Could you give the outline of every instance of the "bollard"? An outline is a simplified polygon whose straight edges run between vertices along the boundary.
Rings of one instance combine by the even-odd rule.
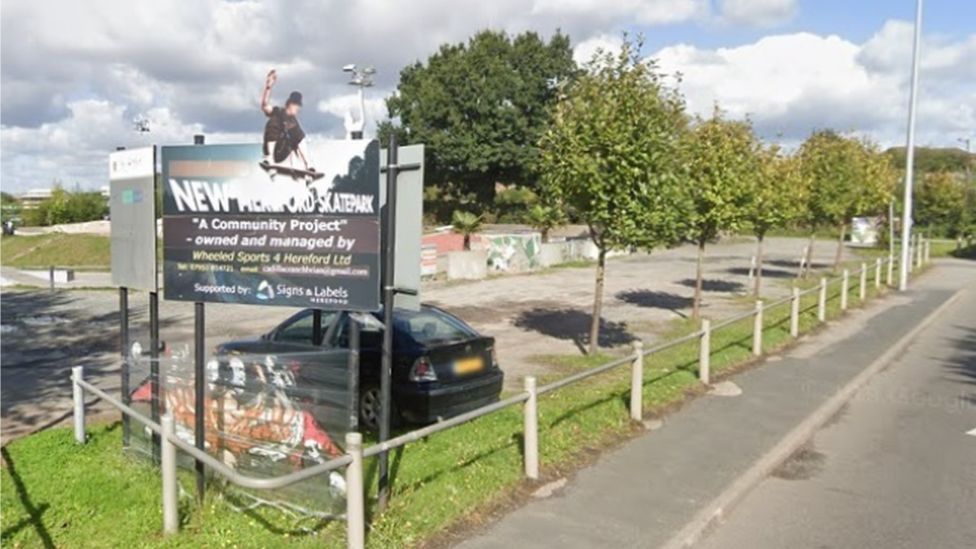
[[[55,267],[50,265],[49,269],[49,273],[50,291],[54,292],[56,288],[55,283]]]
[[[842,274],[842,280],[841,303],[841,310],[846,310],[848,307],[849,279],[849,270],[845,269]]]
[[[347,531],[347,548],[352,549],[365,549],[365,516],[363,459],[362,436],[359,432],[350,432],[345,435],[346,451],[352,459],[346,470],[346,489],[347,509],[346,513]]]
[[[633,421],[639,421],[643,420],[642,411],[643,367],[643,354],[644,346],[642,340],[636,340],[634,343],[634,349],[635,357],[632,363],[632,368],[631,372],[632,376],[631,383],[630,406],[630,416]]]
[[[791,337],[796,338],[799,336],[799,320],[800,298],[800,290],[796,287],[792,287],[792,294],[790,303],[791,307],[790,316],[790,333]]]
[[[928,264],[930,261],[931,243],[931,239],[926,239],[924,247],[924,255],[923,260],[924,264]]]
[[[85,420],[85,412],[84,391],[78,382],[83,380],[84,370],[83,366],[76,366],[71,369],[72,389],[73,411],[74,434],[76,442],[80,444],[86,443]]]
[[[162,429],[161,444],[161,464],[164,534],[176,534],[179,530],[178,494],[177,459],[176,447],[171,441],[171,437],[175,437],[175,421],[172,415],[168,413],[159,418]]]
[[[826,311],[827,295],[828,283],[826,278],[822,277],[820,280],[819,294],[818,299],[818,307],[817,311],[818,321],[822,323],[826,321]]]
[[[710,335],[711,331],[709,319],[702,319],[701,328],[699,360],[699,377],[701,382],[706,385],[710,385]]]
[[[915,250],[915,269],[918,269],[922,267],[922,252],[923,244],[921,239],[917,238],[915,247],[914,252]]]
[[[526,477],[533,480],[538,479],[539,473],[538,442],[538,425],[536,379],[534,376],[528,376],[524,379],[525,391],[530,395],[524,406],[524,447],[525,473]]]
[[[859,285],[859,302],[864,302],[866,298],[867,272],[867,264],[862,263],[861,267]]]
[[[893,283],[893,274],[895,261],[893,255],[889,255],[887,264],[886,285],[890,287]]]
[[[753,339],[753,356],[762,356],[763,325],[763,303],[761,300],[757,300],[755,304]]]
[[[881,285],[881,277],[882,259],[880,258],[876,258],[875,267],[874,283],[875,289],[880,289]]]

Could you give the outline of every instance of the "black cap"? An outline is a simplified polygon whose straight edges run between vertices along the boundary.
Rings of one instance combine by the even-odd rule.
[[[297,91],[292,91],[287,100],[285,105],[290,104],[294,104],[302,107],[302,94]]]

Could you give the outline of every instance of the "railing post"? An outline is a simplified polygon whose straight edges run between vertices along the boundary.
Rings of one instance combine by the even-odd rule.
[[[524,464],[526,477],[533,480],[538,478],[539,474],[538,441],[538,416],[537,401],[536,378],[528,375],[524,380],[524,387],[529,396],[524,406]]]
[[[346,452],[352,459],[346,470],[346,492],[347,508],[346,512],[347,532],[347,545],[349,549],[365,549],[365,516],[363,458],[362,437],[361,433],[355,432],[345,434]]]
[[[171,441],[171,437],[175,437],[175,422],[173,416],[168,413],[159,418],[162,429],[161,444],[161,467],[163,510],[163,528],[164,534],[176,534],[179,530],[178,495],[177,468],[177,456],[176,447]]]
[[[632,363],[631,375],[630,416],[633,421],[641,421],[643,417],[642,413],[643,365],[643,354],[644,346],[642,340],[636,340],[634,343],[634,349],[635,357]]]
[[[879,256],[877,259],[876,257],[875,268],[874,283],[875,289],[880,289],[881,285],[881,276],[882,260]]]
[[[791,337],[796,338],[799,336],[799,321],[800,299],[800,289],[793,286],[790,304],[791,305],[790,318],[790,333]]]
[[[931,240],[926,238],[924,249],[924,256],[923,260],[926,265],[930,262],[930,256]]]
[[[84,390],[78,382],[83,380],[84,370],[83,366],[76,366],[71,369],[72,390],[74,435],[77,443],[82,444],[86,443],[85,420],[85,413]]]
[[[753,334],[753,356],[762,356],[763,324],[763,303],[760,299],[755,302],[755,308]]]
[[[894,256],[890,254],[888,257],[887,266],[886,281],[886,285],[890,287],[893,283],[893,274],[895,261]]]
[[[820,282],[818,300],[818,307],[817,311],[818,321],[822,323],[826,321],[826,308],[828,284],[826,277],[821,277]]]
[[[701,326],[701,330],[699,356],[699,377],[701,382],[706,385],[710,385],[710,340],[711,328],[709,319],[702,319]]]
[[[846,311],[848,307],[849,279],[849,269],[844,269],[842,275],[841,307],[841,310]]]
[[[861,267],[859,285],[859,302],[864,302],[866,298],[867,272],[867,265],[862,262]]]

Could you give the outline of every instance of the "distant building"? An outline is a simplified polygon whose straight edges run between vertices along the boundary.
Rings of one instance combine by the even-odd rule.
[[[39,203],[51,198],[52,194],[52,189],[33,189],[24,193],[17,197],[21,204],[22,210],[29,210],[37,207]]]
[[[23,210],[35,209],[39,203],[52,197],[53,189],[32,189],[18,196],[17,197],[21,204]],[[110,187],[104,186],[97,191],[107,202],[110,198]]]

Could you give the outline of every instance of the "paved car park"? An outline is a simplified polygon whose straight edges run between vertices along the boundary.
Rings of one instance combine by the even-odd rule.
[[[118,294],[113,290],[5,291],[0,295],[2,328],[2,417],[4,442],[65,418],[70,406],[69,367],[83,364],[88,376],[105,388],[118,390]],[[423,298],[455,314],[483,334],[496,337],[498,355],[509,387],[518,386],[525,375],[553,372],[538,356],[579,354],[586,341],[595,286],[592,267],[558,268],[535,274],[496,277],[473,283],[430,282],[423,287]],[[695,248],[684,247],[611,259],[608,264],[601,343],[610,347],[624,347],[635,337],[654,341],[667,321],[689,316],[694,284]],[[706,258],[704,316],[723,318],[751,306],[738,295],[747,293],[749,263],[755,246],[751,239],[737,239],[709,247]],[[208,305],[206,310],[207,344],[209,348],[228,340],[263,334],[292,314],[294,310],[242,305]],[[786,295],[806,239],[772,238],[767,241],[766,296]],[[161,302],[161,336],[173,350],[190,349],[194,321],[191,303]],[[131,337],[148,347],[148,298],[143,292],[130,296]],[[833,260],[834,242],[820,241],[815,248],[814,264],[822,266]]]

